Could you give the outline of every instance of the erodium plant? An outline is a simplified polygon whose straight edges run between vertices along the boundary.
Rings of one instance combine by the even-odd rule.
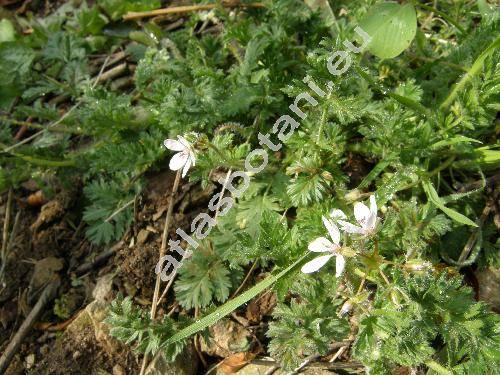
[[[298,106],[302,101],[314,107],[318,105],[318,101],[310,93],[304,91],[297,95],[289,108],[300,120],[294,118],[287,114],[279,117],[273,124],[271,133],[276,135],[279,140],[276,144],[271,141],[271,134],[258,132],[257,137],[261,146],[265,145],[268,149],[257,148],[248,153],[244,161],[245,170],[239,170],[229,173],[228,177],[219,179],[224,188],[229,191],[230,196],[224,197],[223,193],[216,193],[208,203],[209,211],[217,212],[220,217],[225,216],[235,203],[232,197],[241,198],[250,185],[250,176],[262,172],[267,166],[269,162],[269,151],[276,152],[283,148],[283,143],[290,139],[300,125],[299,121],[307,118],[307,114]],[[348,52],[359,53],[365,49],[372,38],[358,25],[354,30],[362,39],[362,45],[358,47],[346,39],[343,44],[348,50],[336,51],[326,60],[326,67],[329,73],[334,76],[339,76],[347,72],[353,62]],[[164,141],[165,148],[179,152],[173,156],[169,165],[170,169],[176,171],[182,169],[182,177],[184,177],[191,166],[195,166],[195,157],[192,144],[184,137],[178,135],[178,140],[168,139]],[[217,223],[216,218],[212,218],[209,214],[202,212],[191,222],[191,230],[199,241],[209,236],[211,230]],[[162,256],[155,267],[155,274],[161,274],[162,281],[169,281],[176,273],[182,262],[177,261],[171,254]],[[333,82],[328,80],[328,93],[318,87],[310,76],[305,76],[302,81],[306,84],[313,93],[321,98],[331,94]],[[169,240],[170,253],[176,252],[184,258],[191,254],[191,250],[184,250],[179,246],[180,241]],[[175,232],[195,250],[200,244],[180,228]],[[258,166],[253,166],[252,162],[256,157],[262,160]],[[338,255],[337,260],[339,267],[344,257]],[[210,146],[220,153],[215,146]],[[171,267],[171,273],[167,274]]]
[[[173,167],[178,184],[197,183],[203,188],[215,184],[216,194],[203,204],[209,210],[183,212],[196,220],[190,226],[176,229],[157,267],[156,301],[148,313],[129,297],[118,297],[111,306],[108,320],[113,334],[142,353],[161,355],[172,361],[194,337],[229,314],[244,314],[244,305],[264,292],[275,293],[278,302],[264,328],[263,353],[278,361],[285,371],[294,370],[309,357],[331,355],[360,363],[372,374],[388,374],[395,371],[436,374],[497,374],[499,362],[498,317],[485,302],[478,302],[467,282],[487,267],[498,267],[498,235],[494,218],[498,213],[496,184],[500,159],[497,141],[498,88],[500,47],[498,10],[489,1],[337,1],[265,0],[257,7],[226,8],[219,4],[210,11],[185,14],[183,24],[166,28],[148,19],[127,22],[127,36],[120,21],[125,12],[159,8],[160,1],[98,0],[96,6],[68,4],[42,21],[25,21],[20,29],[33,29],[31,35],[16,34],[0,44],[0,147],[0,186],[5,189],[33,177],[49,192],[56,186],[74,186],[75,177],[81,179],[86,202],[82,213],[88,239],[98,246],[121,239],[133,223],[133,204],[155,170]],[[105,85],[89,64],[93,58],[116,50],[118,46],[134,69],[127,86]],[[59,105],[44,99],[61,96],[72,102],[62,119]],[[169,308],[175,299],[181,311],[168,316],[155,316],[156,307]],[[20,126],[35,128],[23,142],[15,137]],[[159,298],[161,277],[168,280],[165,299]],[[342,358],[331,352],[340,342],[346,342]]]

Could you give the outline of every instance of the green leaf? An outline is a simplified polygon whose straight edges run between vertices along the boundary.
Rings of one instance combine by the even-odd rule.
[[[365,177],[360,184],[359,183],[358,189],[363,189],[367,188],[374,179],[389,165],[393,162],[392,158],[388,156],[388,158],[381,160]]]
[[[286,275],[302,262],[302,261],[308,254],[308,252],[291,265],[277,274],[268,277],[237,297],[229,301],[217,309],[212,313],[202,318],[191,325],[181,330],[172,336],[166,341],[166,345],[168,345],[181,341],[206,328],[214,324],[221,319],[226,316],[245,303],[249,301],[281,278]]]
[[[4,19],[0,20],[0,43],[8,41],[14,41],[15,39],[15,30],[13,25],[11,21],[7,19]]]
[[[437,192],[431,182],[427,180],[422,182],[422,186],[428,197],[431,202],[432,202],[447,215],[452,219],[460,223],[476,227],[478,226],[471,220],[465,216],[461,214],[456,211],[445,206],[443,200],[439,197]]]
[[[450,145],[454,145],[460,143],[471,143],[473,142],[478,143],[482,143],[481,141],[468,137],[462,135],[458,135],[453,137],[452,138],[439,141],[431,146],[432,149],[438,149],[445,146]]]
[[[416,35],[417,23],[415,10],[412,4],[401,5],[397,3],[387,3],[377,4],[370,9],[367,15],[360,23],[361,28],[372,37],[368,47],[369,51],[378,57],[384,59],[396,57],[404,51],[410,44]]]
[[[481,13],[482,17],[486,17],[493,16],[495,13],[495,9],[494,5],[490,5],[486,0],[478,0],[477,2],[477,6],[480,13]]]

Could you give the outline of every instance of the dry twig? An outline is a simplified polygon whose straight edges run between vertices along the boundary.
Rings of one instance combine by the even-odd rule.
[[[46,304],[56,296],[57,287],[58,289],[60,282],[58,278],[48,284],[43,291],[35,305],[28,315],[0,358],[0,373],[5,373],[12,359],[16,353],[25,337],[29,332],[42,312]]]
[[[235,8],[239,7],[244,8],[263,8],[266,6],[262,3],[249,3],[247,4],[235,2],[225,2],[220,4],[216,3],[210,4],[204,4],[194,5],[180,6],[158,9],[150,11],[138,12],[129,12],[123,16],[123,20],[131,20],[149,17],[153,17],[171,14],[180,14],[198,11],[211,10],[219,6],[227,8]]]

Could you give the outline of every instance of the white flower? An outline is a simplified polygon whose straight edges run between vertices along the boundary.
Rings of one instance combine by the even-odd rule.
[[[338,209],[333,209],[330,213],[330,217],[336,221],[337,221],[340,219],[347,219],[347,217],[342,210]]]
[[[180,170],[182,167],[182,177],[185,177],[190,167],[195,165],[195,155],[192,147],[190,143],[182,136],[177,136],[178,140],[168,139],[164,140],[164,146],[169,149],[173,151],[180,151],[171,158],[169,164],[169,168],[174,171]]]
[[[354,214],[357,222],[359,226],[350,223],[343,220],[338,220],[338,223],[343,231],[353,234],[369,235],[373,233],[375,229],[377,222],[377,206],[375,196],[371,194],[370,199],[370,209],[364,204],[358,201],[354,206]]]
[[[329,234],[332,241],[331,241],[324,237],[319,237],[309,244],[308,249],[313,252],[328,253],[330,254],[320,256],[305,264],[300,270],[304,273],[311,273],[315,272],[325,265],[331,257],[336,257],[336,277],[339,277],[342,273],[345,267],[345,259],[338,251],[340,248],[340,232],[336,225],[331,221],[324,217],[323,218],[323,222]]]

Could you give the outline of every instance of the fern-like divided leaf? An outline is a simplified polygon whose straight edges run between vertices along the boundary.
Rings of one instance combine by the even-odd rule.
[[[131,298],[119,295],[111,304],[108,314],[105,322],[111,326],[110,334],[126,344],[135,344],[137,351],[147,354],[155,354],[161,349],[168,361],[174,361],[177,355],[181,353],[186,343],[184,339],[172,344],[166,344],[166,339],[171,336],[177,331],[183,322],[177,322],[170,318],[165,316],[161,322],[152,322],[147,313],[134,306]]]
[[[326,275],[320,279],[314,279],[300,273],[291,288],[292,298],[288,303],[279,303],[272,314],[274,319],[270,326],[267,334],[271,339],[269,349],[272,356],[280,361],[284,369],[290,370],[296,367],[309,355],[323,355],[327,353],[331,342],[343,340],[347,337],[349,330],[349,325],[346,319],[337,316],[339,306],[342,302],[337,296],[337,281],[333,275]]]

